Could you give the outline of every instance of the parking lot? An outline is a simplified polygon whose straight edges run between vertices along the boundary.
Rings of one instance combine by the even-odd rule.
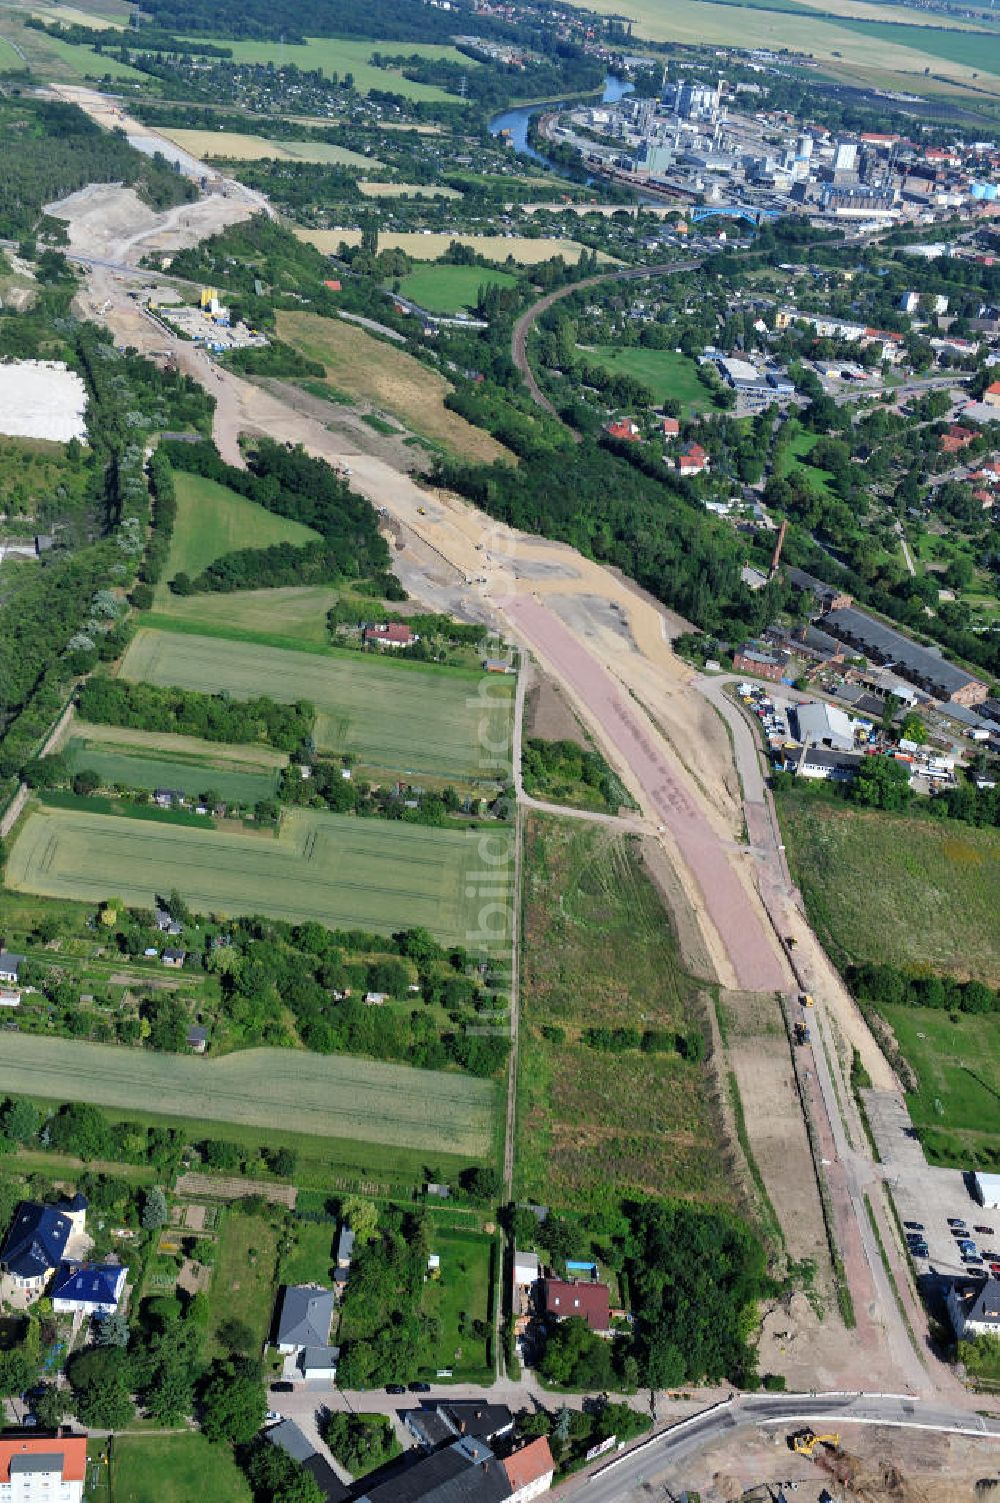
[[[980,1256],[987,1252],[1000,1253],[1000,1212],[984,1209],[973,1197],[962,1171],[928,1165],[901,1098],[892,1093],[870,1090],[863,1093],[869,1120],[884,1168],[887,1188],[891,1192],[901,1223],[913,1222],[921,1224],[928,1249],[927,1257],[912,1258],[916,1275],[938,1274],[950,1279],[965,1274],[981,1275],[989,1270],[987,1261],[982,1267],[969,1267],[961,1257],[957,1240],[950,1232],[949,1217],[963,1220]],[[993,1228],[988,1234],[975,1231],[977,1225]]]

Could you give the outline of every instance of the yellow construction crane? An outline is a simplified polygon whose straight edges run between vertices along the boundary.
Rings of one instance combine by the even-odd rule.
[[[840,1440],[839,1434],[835,1433],[827,1434],[816,1434],[808,1428],[788,1436],[788,1443],[791,1450],[798,1454],[803,1455],[811,1459],[815,1448],[819,1445],[824,1445],[834,1449],[839,1448]]]

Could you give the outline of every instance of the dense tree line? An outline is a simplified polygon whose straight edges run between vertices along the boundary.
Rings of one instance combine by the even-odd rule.
[[[979,1015],[1000,1012],[1000,992],[976,980],[960,981],[953,977],[912,973],[888,964],[864,964],[850,967],[847,974],[849,984],[859,1000],[877,1005],[897,1005],[928,1008]]]
[[[335,762],[319,759],[311,765],[309,778],[303,778],[297,766],[291,765],[283,771],[280,792],[281,801],[302,807],[326,808],[334,812],[373,815],[404,822],[438,826],[445,826],[450,816],[463,811],[464,803],[453,787],[446,787],[440,794],[419,791],[404,784],[391,783],[375,787],[367,780],[344,775],[351,770]]]
[[[250,499],[271,512],[315,529],[323,541],[297,547],[285,544],[263,549],[237,550],[213,562],[190,586],[193,590],[234,590],[305,581],[295,577],[295,563],[312,580],[382,576],[389,572],[389,548],[379,532],[377,514],[367,499],[354,492],[325,461],[308,456],[301,446],[294,448],[261,438],[249,458],[246,471],[226,464],[211,443],[191,444],[168,441],[161,446],[174,468],[204,476]]]
[[[389,1382],[407,1382],[423,1364],[425,1334],[420,1312],[429,1246],[426,1218],[420,1213],[389,1206],[381,1208],[378,1226],[372,1238],[356,1248],[342,1307],[342,1329],[351,1333],[342,1343],[338,1367],[338,1384],[345,1388],[369,1388]]]
[[[575,450],[572,465],[561,451],[542,451],[521,462],[516,470],[506,465],[469,465],[449,460],[436,460],[434,482],[456,489],[492,515],[517,528],[564,540],[595,559],[616,565],[659,598],[704,629],[746,633],[762,630],[777,608],[768,589],[751,596],[742,582],[743,545],[729,527],[714,525],[684,483],[645,473],[627,458],[585,439]]]
[[[187,734],[211,741],[255,744],[261,741],[291,754],[310,738],[315,714],[314,707],[306,701],[280,705],[263,695],[246,701],[234,701],[225,696],[122,680],[94,677],[82,686],[79,698],[80,715],[93,723],[119,725],[131,728]]]
[[[61,198],[93,182],[122,182],[135,187],[145,200],[158,210],[194,197],[194,186],[171,167],[161,154],[150,158],[133,149],[122,132],[103,130],[75,105],[56,101],[38,100],[23,96],[0,99],[0,130],[17,142],[17,151],[6,151],[0,164],[0,235],[19,240],[31,235],[39,222],[44,204]]]

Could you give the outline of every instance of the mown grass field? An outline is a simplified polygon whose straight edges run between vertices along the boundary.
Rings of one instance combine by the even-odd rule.
[[[330,639],[325,617],[342,592],[333,586],[305,586],[222,593],[203,593],[184,597],[171,595],[168,602],[158,599],[156,608],[158,616],[168,615],[171,620],[203,626],[209,634],[217,628],[278,635],[312,646],[326,646]]]
[[[356,90],[365,93],[372,89],[396,93],[413,100],[454,102],[458,97],[438,88],[406,79],[400,71],[376,68],[369,61],[376,50],[384,55],[444,58],[472,68],[478,65],[449,45],[336,38],[306,38],[306,45],[219,39],[220,45],[230,48],[235,61],[283,66],[293,65],[305,70],[319,70],[328,76],[337,73],[342,80],[347,72],[353,74]]]
[[[322,1056],[296,1050],[256,1049],[208,1060],[28,1034],[6,1036],[0,1058],[0,1091],[46,1100],[87,1102],[125,1112],[141,1112],[154,1102],[158,1116],[201,1122],[203,1136],[211,1123],[230,1123],[255,1128],[281,1129],[291,1123],[298,1132],[322,1138],[346,1138],[368,1143],[483,1157],[489,1156],[496,1085],[458,1072],[425,1071],[349,1056]]]
[[[262,1216],[248,1216],[229,1210],[223,1212],[217,1258],[212,1278],[210,1308],[210,1334],[217,1353],[221,1355],[227,1349],[219,1337],[219,1330],[226,1322],[237,1321],[246,1326],[254,1338],[249,1350],[256,1354],[262,1349],[270,1331],[278,1266],[278,1228]]]
[[[117,745],[102,738],[92,739],[85,735],[74,735],[67,744],[63,754],[72,773],[91,768],[100,778],[103,787],[119,783],[131,788],[154,789],[164,787],[180,790],[191,799],[212,791],[226,802],[249,804],[272,797],[277,788],[278,774],[275,768],[253,771],[217,761],[213,765],[200,760],[155,755],[127,743]]]
[[[296,1221],[294,1228],[294,1241],[292,1247],[282,1258],[279,1273],[280,1283],[289,1285],[312,1283],[328,1285],[332,1278],[332,1269],[335,1261],[333,1245],[334,1229],[329,1223],[313,1223]]]
[[[420,184],[400,182],[361,181],[358,185],[362,196],[373,198],[391,198],[398,197],[458,199],[463,195],[456,189],[438,184]]]
[[[278,337],[324,365],[329,384],[356,400],[369,402],[398,419],[416,433],[441,443],[467,459],[489,463],[508,454],[491,436],[445,407],[444,400],[451,388],[446,380],[409,354],[373,337],[361,328],[344,320],[323,318],[315,314],[283,311],[277,314]]]
[[[607,1053],[582,1042],[585,1028],[627,1026],[681,1033],[697,1026],[699,984],[684,972],[669,918],[630,844],[578,822],[533,815],[528,824],[525,849],[524,944],[515,1195],[575,1211],[600,1208],[629,1194],[686,1196],[716,1204],[732,1203],[733,1189],[719,1150],[720,1129],[709,1101],[709,1077],[704,1065],[686,1062],[675,1051]]]
[[[383,165],[375,159],[334,144],[318,141],[275,140],[253,134],[219,130],[191,129],[169,127],[159,132],[196,158],[213,158],[236,161],[251,161],[273,159],[352,167],[367,171],[378,169]]]
[[[466,892],[482,865],[478,833],[293,809],[284,812],[279,834],[207,829],[46,806],[28,815],[9,855],[5,880],[10,887],[47,896],[96,902],[113,893],[133,906],[152,907],[154,897],[178,889],[197,913],[264,914],[291,922],[315,921],[333,928],[358,928],[383,933],[423,925],[445,943],[462,943],[477,929],[481,898]],[[509,832],[501,829],[487,833],[493,851],[510,844]]]
[[[836,964],[884,962],[903,967],[920,966],[997,985],[1000,976],[1000,832],[942,820],[868,812],[795,792],[780,795],[776,801],[792,873],[804,896],[811,923]]]
[[[919,1089],[906,1097],[913,1123],[921,1132],[925,1148],[932,1161],[967,1168],[1000,1163],[1000,1020],[995,1016],[954,1015],[933,1009],[886,1006],[879,1008],[891,1025],[903,1054],[919,1078]]]
[[[205,477],[178,471],[174,477],[177,506],[177,515],[163,578],[157,589],[157,609],[170,614],[174,600],[179,603],[186,598],[172,595],[167,582],[181,571],[194,578],[217,558],[236,549],[262,548],[281,543],[300,545],[317,539],[319,535],[311,528],[270,512],[258,504]]]
[[[198,1432],[166,1436],[145,1436],[127,1435],[115,1437],[111,1495],[116,1503],[191,1503],[192,1499],[203,1497],[215,1503],[250,1503],[251,1495],[249,1486],[227,1446],[214,1445]]]
[[[492,271],[479,267],[444,265],[420,266],[401,281],[400,290],[404,296],[413,300],[428,311],[448,315],[475,308],[480,287],[488,284],[511,288],[517,284],[517,279],[508,273]]]
[[[482,674],[426,664],[395,663],[382,657],[348,651],[313,653],[145,628],[139,631],[126,653],[122,668],[124,678],[215,693],[223,689],[239,700],[263,693],[283,702],[305,699],[317,707],[315,735],[319,749],[336,754],[352,753],[367,767],[401,775],[494,779],[503,772],[487,765],[482,747],[509,739],[512,693],[490,689],[492,708],[480,696]]]
[[[383,231],[379,236],[380,249],[401,249],[414,259],[421,261],[438,261],[454,241],[470,246],[488,259],[503,263],[509,258],[520,265],[533,266],[560,254],[567,263],[575,265],[586,248],[579,242],[570,239],[438,232],[427,234],[421,232]],[[351,246],[361,244],[361,230],[346,228],[315,230],[297,228],[294,233],[327,254],[335,253],[342,241]],[[610,265],[621,264],[613,257],[598,251],[598,262]],[[288,318],[302,318],[310,315],[288,314]]]
[[[673,399],[681,403],[685,413],[709,411],[712,406],[710,394],[699,378],[697,365],[692,359],[669,350],[650,350],[637,347],[623,348],[600,346],[585,350],[585,357],[613,373],[630,376],[647,386],[656,402]]]
[[[436,1323],[436,1339],[421,1369],[423,1376],[432,1377],[437,1370],[451,1368],[457,1380],[465,1373],[479,1375],[488,1368],[488,1340],[473,1333],[472,1321],[488,1322],[489,1314],[491,1238],[484,1234],[431,1227],[430,1251],[440,1256],[440,1278],[430,1278],[425,1285],[420,1313]]]

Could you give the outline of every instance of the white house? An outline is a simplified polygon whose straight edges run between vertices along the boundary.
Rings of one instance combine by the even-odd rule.
[[[1000,1281],[990,1277],[975,1285],[953,1284],[947,1296],[947,1309],[958,1340],[970,1339],[983,1335],[1000,1336]]]
[[[974,1189],[976,1197],[985,1209],[1000,1209],[1000,1175],[987,1173],[976,1172],[974,1176]]]
[[[25,962],[24,956],[0,949],[0,982],[16,986],[20,980],[21,970]]]
[[[0,1437],[0,1503],[82,1503],[87,1463],[87,1436],[27,1436],[16,1434]]]
[[[515,1287],[529,1287],[538,1281],[541,1275],[540,1261],[537,1253],[519,1251],[515,1250],[513,1269],[513,1283]]]
[[[62,1264],[49,1291],[55,1313],[107,1316],[117,1311],[125,1288],[127,1269],[121,1265],[109,1263],[81,1264],[67,1262]]]

